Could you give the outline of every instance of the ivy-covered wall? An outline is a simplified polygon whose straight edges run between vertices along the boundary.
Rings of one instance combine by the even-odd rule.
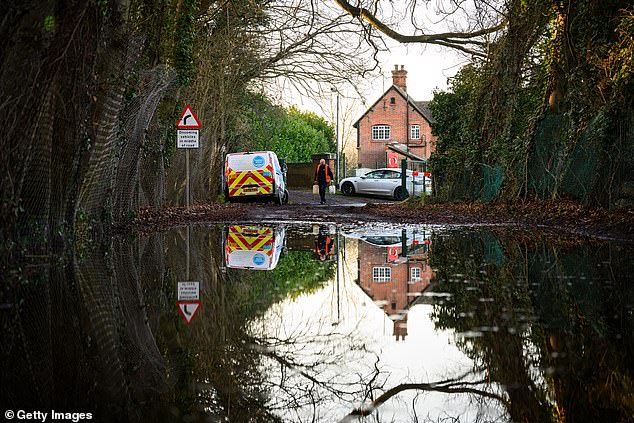
[[[444,199],[512,199],[529,196],[546,197],[570,196],[588,205],[621,206],[634,204],[634,143],[632,124],[634,117],[634,84],[631,77],[634,69],[634,9],[629,2],[585,0],[575,2],[541,1],[534,2],[512,1],[506,32],[492,46],[488,59],[463,68],[452,81],[449,92],[437,92],[430,106],[436,121],[434,129],[439,138],[436,155],[432,159],[437,194]]]

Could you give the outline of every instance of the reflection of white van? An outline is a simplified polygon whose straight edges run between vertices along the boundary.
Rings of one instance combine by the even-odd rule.
[[[281,165],[275,153],[270,151],[231,153],[226,156],[224,169],[225,195],[228,201],[265,200],[273,200],[280,204],[285,204],[288,200],[288,192],[286,188],[285,173],[285,165]]]
[[[249,226],[247,225],[230,225],[226,233],[224,245],[225,259],[227,267],[232,268],[262,270],[273,270],[277,265],[280,256],[284,248],[285,228],[281,227]]]

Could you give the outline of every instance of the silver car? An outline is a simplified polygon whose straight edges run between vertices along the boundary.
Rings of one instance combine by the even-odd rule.
[[[421,174],[414,176],[412,170],[407,170],[407,178],[406,182],[407,194],[403,189],[401,181],[401,170],[392,168],[384,168],[371,171],[362,176],[349,177],[342,180],[339,185],[340,190],[344,195],[363,194],[391,197],[397,200],[403,200],[409,195],[418,195],[423,193],[425,188],[427,193],[431,193],[431,177],[426,177]]]

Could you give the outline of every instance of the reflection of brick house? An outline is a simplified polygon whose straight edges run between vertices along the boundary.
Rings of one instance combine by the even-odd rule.
[[[395,258],[393,252],[400,253],[400,248],[394,247],[379,247],[360,241],[358,248],[358,258],[359,284],[364,291],[375,303],[379,304],[385,313],[393,319],[395,340],[404,339],[407,334],[407,313],[403,313],[418,296],[422,292],[428,287],[434,275],[431,269],[428,265],[425,253],[411,255],[407,258]]]
[[[353,125],[357,130],[358,167],[369,168],[386,167],[386,152],[391,151],[397,154],[398,159],[408,157],[415,160],[427,160],[435,149],[436,139],[431,133],[432,116],[427,106],[428,102],[416,101],[409,97],[406,90],[406,80],[407,72],[402,65],[399,71],[397,64],[392,72],[393,78],[393,84]]]

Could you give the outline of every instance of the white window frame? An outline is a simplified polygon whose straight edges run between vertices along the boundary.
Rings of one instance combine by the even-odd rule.
[[[391,129],[389,125],[373,125],[372,128],[372,140],[390,140],[391,134]]]
[[[414,124],[412,125],[410,125],[410,139],[414,140],[418,140],[422,138],[421,137],[420,125]]]
[[[381,267],[377,266],[372,268],[373,282],[390,282],[391,280],[391,267]]]
[[[413,282],[420,282],[421,280],[421,268],[419,267],[412,267],[410,270],[410,281]],[[417,275],[414,274],[416,273]]]

